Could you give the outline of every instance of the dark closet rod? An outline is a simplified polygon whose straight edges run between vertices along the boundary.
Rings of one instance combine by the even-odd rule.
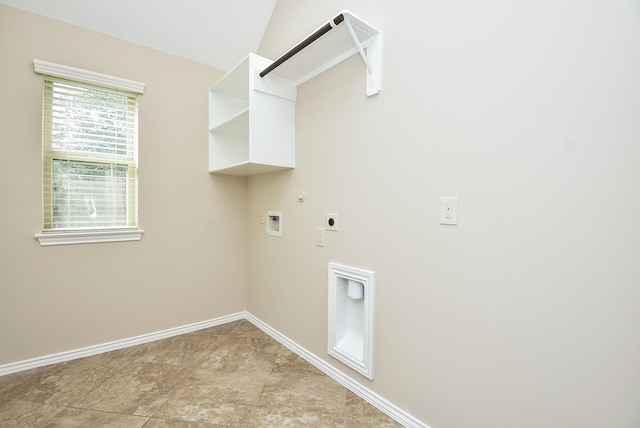
[[[259,74],[262,78],[309,45],[332,29],[335,25],[331,25],[330,21],[291,49],[275,61],[268,67]],[[333,22],[336,26],[343,22],[345,18],[343,14],[338,14],[333,20]]]

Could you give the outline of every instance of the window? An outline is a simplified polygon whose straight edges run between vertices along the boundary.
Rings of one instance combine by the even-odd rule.
[[[139,239],[141,232],[137,228],[137,95],[142,92],[137,86],[127,88],[122,83],[130,82],[104,75],[37,61],[33,63],[43,72],[43,234],[37,236],[41,244],[92,242]]]

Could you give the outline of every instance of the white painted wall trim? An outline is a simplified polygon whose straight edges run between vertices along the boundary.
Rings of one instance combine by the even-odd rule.
[[[63,65],[40,60],[34,58],[34,72],[62,78],[72,79],[92,84],[96,84],[118,90],[124,90],[140,94],[144,94],[145,85],[144,83],[96,72]]]
[[[41,246],[67,245],[72,244],[82,244],[93,243],[114,242],[139,241],[144,231],[141,229],[116,229],[112,230],[77,232],[46,232],[34,235],[39,242]]]
[[[86,357],[142,344],[183,334],[228,323],[246,318],[244,311],[237,313],[214,319],[195,323],[179,327],[142,335],[130,338],[92,346],[36,358],[3,365],[0,366],[0,376],[12,373]]]
[[[407,428],[429,428],[428,426],[367,388],[358,382],[341,372],[318,357],[279,332],[275,330],[251,314],[246,312],[246,319],[260,329],[287,348],[354,393]]]
[[[234,314],[148,334],[79,349],[36,358],[7,364],[0,366],[0,376],[48,365],[91,356],[192,332],[244,319],[249,321],[268,335],[336,381],[404,426],[410,428],[429,428],[428,426],[338,370],[248,312],[239,312]]]

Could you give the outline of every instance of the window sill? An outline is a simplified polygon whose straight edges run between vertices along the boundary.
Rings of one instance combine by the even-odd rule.
[[[47,232],[40,234],[36,234],[35,238],[39,240],[41,246],[80,244],[129,241],[139,241],[144,231],[140,229],[132,230],[128,229],[126,230],[92,231],[84,232]]]

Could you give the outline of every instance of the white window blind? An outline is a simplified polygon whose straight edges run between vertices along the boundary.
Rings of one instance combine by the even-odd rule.
[[[44,80],[43,115],[43,226],[45,230],[77,230],[137,227],[137,94],[45,75]]]

